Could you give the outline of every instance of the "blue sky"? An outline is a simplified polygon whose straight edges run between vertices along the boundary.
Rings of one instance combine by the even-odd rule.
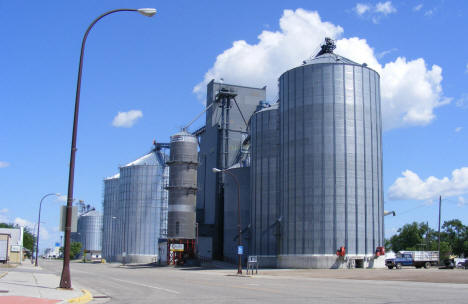
[[[91,21],[105,11],[116,8],[156,7],[158,15],[150,19],[134,13],[119,13],[102,19],[89,35],[84,64],[76,165],[75,196],[100,209],[102,204],[103,178],[115,174],[119,165],[126,164],[150,150],[153,139],[163,141],[203,110],[204,86],[209,79],[222,77],[229,83],[268,87],[268,98],[273,101],[276,95],[276,80],[281,73],[313,55],[325,34],[334,37],[338,45],[336,52],[358,62],[366,62],[381,74],[385,130],[383,134],[385,209],[397,211],[397,217],[386,217],[386,236],[392,235],[403,224],[413,221],[426,221],[435,229],[437,224],[438,205],[434,202],[439,194],[443,195],[443,220],[458,218],[468,225],[468,162],[468,43],[466,38],[468,4],[462,1],[287,1],[230,1],[186,1],[152,1],[0,1],[0,34],[2,38],[0,55],[0,220],[35,223],[40,198],[51,191],[66,194],[70,141],[80,44],[84,31]],[[51,198],[44,203],[41,247],[49,246],[58,240],[59,205],[64,203]]]

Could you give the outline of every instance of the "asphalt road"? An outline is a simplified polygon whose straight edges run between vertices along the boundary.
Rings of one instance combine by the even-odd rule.
[[[72,263],[71,268],[72,281],[90,288],[94,296],[109,296],[108,303],[164,303],[162,301],[169,303],[365,303],[467,303],[468,295],[468,284],[460,283],[441,283],[372,279],[362,279],[362,273],[373,273],[376,279],[387,270],[347,270],[339,272],[333,270],[320,270],[328,274],[326,278],[316,276],[319,272],[315,271],[315,278],[303,274],[308,271],[265,271],[260,275],[252,277],[235,277],[235,270],[184,269],[165,267],[121,267],[117,264],[92,264]],[[60,261],[41,261],[41,266],[51,272],[60,273],[61,265]],[[331,275],[335,271],[336,275],[346,273],[352,278],[336,278]],[[432,271],[425,274],[430,276],[437,275],[437,271]],[[401,273],[401,279],[405,280],[405,271]],[[104,303],[102,298],[94,303]],[[459,271],[463,277],[465,272]]]

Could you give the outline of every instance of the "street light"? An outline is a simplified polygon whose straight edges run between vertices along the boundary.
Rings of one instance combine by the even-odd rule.
[[[240,185],[238,180],[236,176],[229,171],[229,168],[227,169],[222,170],[217,168],[212,168],[213,173],[226,173],[230,175],[233,178],[237,185],[237,209],[238,216],[237,214],[238,220],[238,250],[241,245],[241,232],[242,234],[241,227],[240,204]],[[237,274],[242,274],[242,264],[241,255],[238,251],[238,268]]]
[[[61,194],[57,193],[50,193],[43,196],[40,202],[39,208],[39,212],[37,224],[37,229],[36,246],[35,267],[39,266],[38,265],[38,261],[39,243],[39,235],[40,227],[41,211],[42,203],[45,198],[49,196],[53,196],[54,195],[58,197]]]
[[[79,107],[83,61],[84,57],[84,51],[87,38],[88,35],[93,26],[101,19],[106,16],[118,12],[122,12],[126,11],[131,12],[137,12],[145,16],[150,17],[154,16],[156,13],[156,9],[152,8],[143,8],[139,9],[117,9],[106,12],[95,19],[88,27],[83,37],[82,42],[80,55],[75,102],[71,149],[70,156],[69,178],[68,183],[67,206],[65,225],[65,233],[64,256],[63,266],[59,288],[71,289],[71,281],[69,265],[70,263],[70,259],[69,255],[71,245],[70,240],[72,213],[73,190],[76,147]]]

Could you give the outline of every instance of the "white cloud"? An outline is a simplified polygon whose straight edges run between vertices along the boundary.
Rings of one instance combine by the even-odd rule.
[[[8,209],[6,208],[2,208],[1,210],[0,208],[0,213],[8,213]]]
[[[435,12],[435,9],[431,9],[426,11],[425,11],[424,15],[428,17],[432,16]]]
[[[420,11],[422,9],[423,5],[424,4],[421,4],[417,5],[413,7],[413,11]]]
[[[386,15],[397,12],[396,8],[392,5],[391,1],[387,1],[385,2],[379,2],[376,4],[375,11],[382,14]]]
[[[18,217],[14,219],[14,224],[24,227],[26,227],[35,234],[38,233],[33,229],[37,229],[37,228],[34,223],[22,218]],[[40,239],[42,240],[46,240],[50,239],[50,234],[49,232],[43,224],[41,220],[40,233]]]
[[[387,55],[393,52],[398,51],[398,49],[396,48],[391,48],[393,49],[386,50],[376,54],[376,58],[380,60],[381,59]]]
[[[462,95],[458,100],[457,98],[456,105],[458,107],[464,109],[468,108],[468,94],[462,94]]]
[[[5,168],[10,166],[10,163],[9,162],[1,161],[0,162],[0,168]]]
[[[266,84],[268,88],[268,99],[272,100],[277,94],[277,78],[285,71],[296,66],[305,59],[311,56],[313,51],[322,43],[325,36],[336,37],[342,33],[343,29],[328,22],[323,22],[317,12],[299,9],[295,11],[285,10],[279,22],[280,30],[275,32],[264,30],[258,37],[258,44],[249,44],[243,40],[234,41],[232,47],[217,56],[215,63],[206,73],[203,81],[194,87],[194,92],[200,97],[204,97],[207,83],[213,79],[224,78],[226,83],[262,87]]]
[[[142,111],[138,110],[131,110],[127,112],[118,112],[118,113],[114,118],[112,124],[115,127],[124,127],[128,128],[133,126],[139,118],[141,118],[143,115]]]
[[[426,180],[422,180],[417,174],[409,170],[402,172],[403,176],[396,179],[396,181],[389,187],[389,198],[393,200],[428,200],[436,198],[440,195],[445,196],[451,196],[462,195],[468,192],[468,167],[462,167],[462,168],[454,170],[451,178],[445,177],[439,179],[433,176],[428,177]]]
[[[393,6],[391,1],[384,2],[378,2],[375,6],[370,4],[357,3],[353,9],[358,16],[366,18],[372,20],[373,23],[377,24],[383,16],[386,16],[393,13],[397,13],[397,9]]]
[[[31,222],[25,219],[18,217],[14,219],[14,224],[16,224],[23,227],[27,227],[31,229],[35,228],[34,227],[34,223]]]
[[[61,202],[67,202],[67,195],[59,195],[58,197],[57,195],[57,200]]]
[[[354,9],[357,14],[361,16],[362,15],[371,9],[370,5],[367,4],[357,3]]]
[[[450,101],[442,95],[442,68],[436,65],[428,68],[423,58],[411,60],[401,57],[384,65],[379,62],[372,47],[368,45],[367,40],[356,37],[340,39],[344,28],[322,20],[317,12],[298,9],[296,11],[285,10],[279,21],[280,29],[276,32],[264,30],[258,37],[258,43],[250,44],[243,40],[235,41],[231,47],[218,55],[214,64],[205,74],[204,80],[196,85],[193,90],[202,100],[205,95],[206,84],[213,79],[224,78],[225,82],[235,84],[258,87],[267,86],[267,99],[273,102],[278,93],[277,80],[280,75],[287,70],[297,66],[305,59],[310,58],[326,36],[337,39],[337,48],[335,52],[359,63],[365,62],[379,73],[381,77],[382,107],[384,128],[389,129],[403,126],[424,125],[429,123],[435,118],[434,109]]]
[[[468,203],[468,202],[466,202],[464,197],[460,196],[458,197],[458,201],[457,205],[458,207],[462,207],[466,204]]]
[[[455,132],[460,132],[462,129],[462,127],[457,127],[456,129],[455,127]]]

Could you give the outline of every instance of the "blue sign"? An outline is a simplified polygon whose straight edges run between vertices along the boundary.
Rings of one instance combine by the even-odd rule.
[[[238,255],[243,255],[243,247],[244,246],[240,245],[238,247]]]
[[[55,245],[55,247],[59,247],[60,245],[60,243],[56,242]]]

